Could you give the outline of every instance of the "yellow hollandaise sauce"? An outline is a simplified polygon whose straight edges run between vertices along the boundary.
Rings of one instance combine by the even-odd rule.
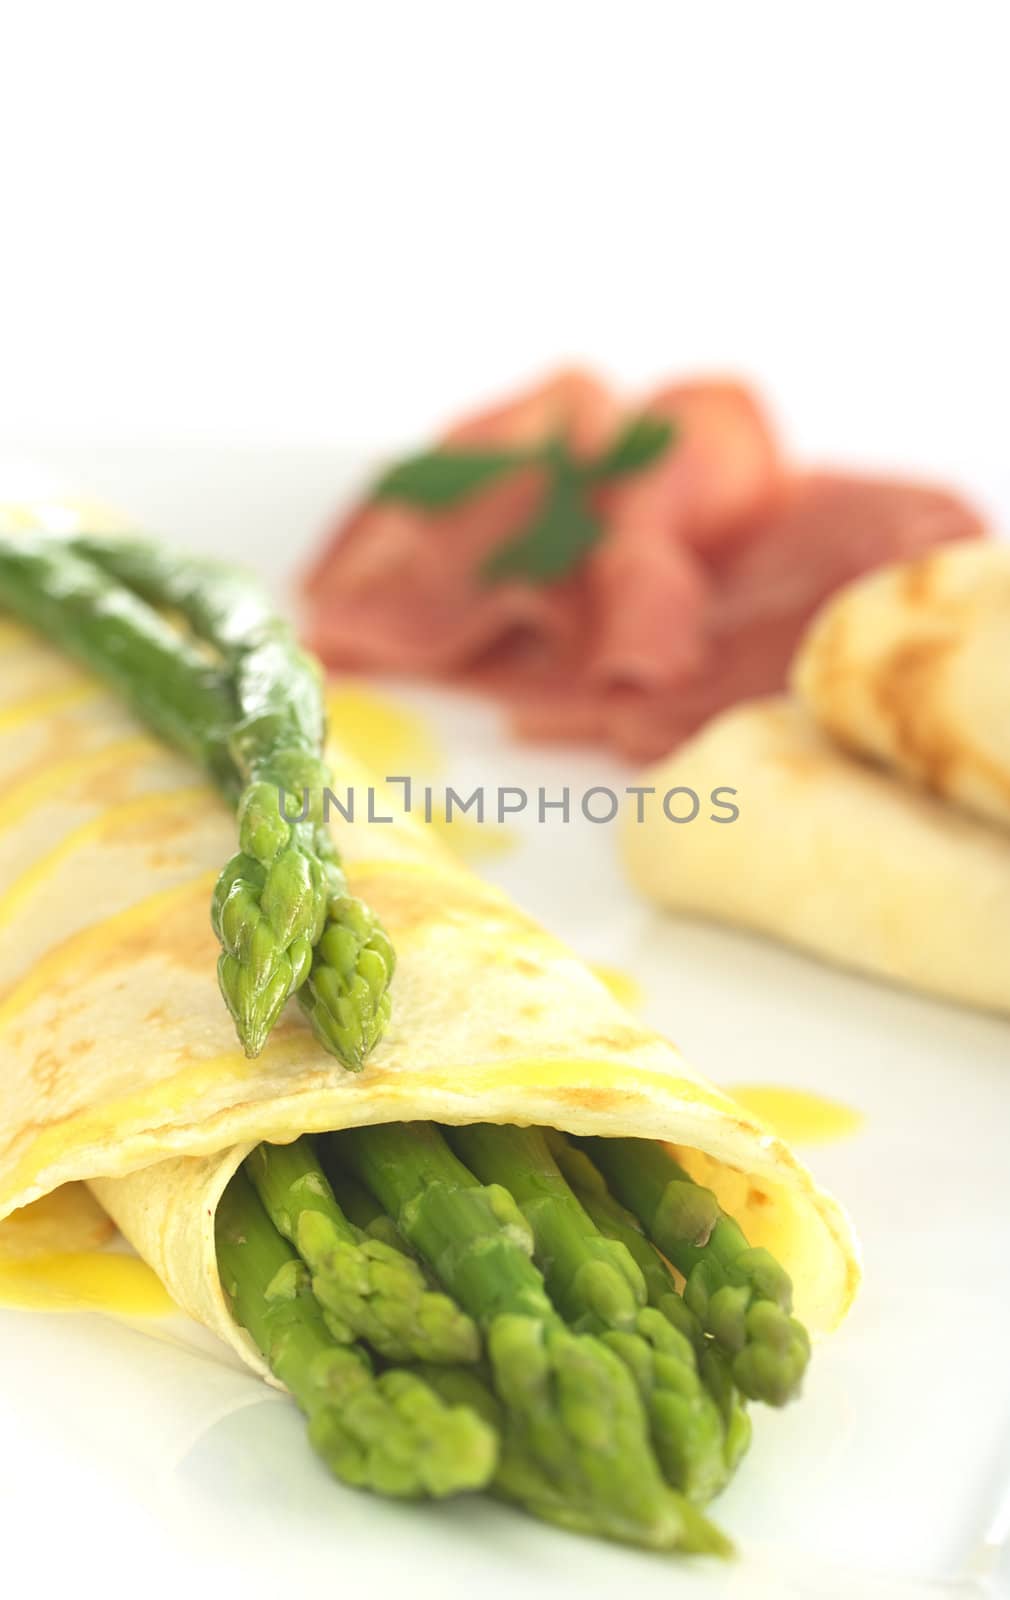
[[[431,776],[442,768],[444,757],[438,738],[422,715],[386,696],[358,683],[337,681],[327,688],[326,706],[330,727],[338,743],[380,778],[404,774]]]
[[[604,984],[615,1000],[631,1010],[639,1009],[643,1002],[643,992],[640,984],[635,977],[619,968],[608,964],[595,963],[590,965],[590,969],[595,977]]]
[[[395,700],[358,683],[339,681],[330,685],[325,698],[329,723],[337,742],[379,778],[408,775],[417,780],[411,814],[414,820],[432,828],[444,844],[463,859],[471,862],[501,855],[515,842],[508,829],[493,822],[482,823],[457,810],[447,818],[444,798],[436,793],[431,809],[431,822],[425,821],[422,778],[430,778],[444,770],[445,754],[437,734],[423,715]]]
[[[851,1136],[861,1128],[865,1119],[861,1112],[841,1102],[810,1091],[775,1085],[742,1084],[728,1087],[726,1092],[746,1108],[762,1119],[784,1140],[800,1143],[827,1143]]]
[[[115,1235],[114,1225],[82,1183],[70,1183],[22,1209],[0,1223],[0,1307],[47,1312],[98,1312],[130,1320],[170,1315],[176,1307],[153,1270],[136,1256],[103,1249]]]
[[[0,1307],[47,1312],[97,1312],[130,1320],[171,1315],[175,1305],[151,1267],[133,1255],[97,1251],[93,1252],[63,1252],[8,1261],[0,1259]]]

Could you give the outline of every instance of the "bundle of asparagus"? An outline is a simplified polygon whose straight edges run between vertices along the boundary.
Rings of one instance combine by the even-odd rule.
[[[752,1249],[709,1191],[693,1183],[664,1146],[633,1139],[572,1141],[553,1130],[483,1124],[444,1129],[423,1122],[362,1127],[284,1146],[259,1145],[232,1183],[217,1223],[219,1266],[233,1312],[310,1417],[310,1438],[339,1479],[393,1495],[438,1496],[484,1487],[559,1526],[653,1548],[726,1554],[730,1545],[700,1509],[725,1486],[746,1450],[751,1434],[744,1396],[780,1405],[796,1394],[810,1349],[806,1332],[788,1313],[790,1281],[770,1254]],[[669,1264],[676,1255],[686,1276],[683,1296]],[[344,1391],[355,1399],[349,1417],[341,1408]]]
[[[239,850],[223,868],[213,897],[212,921],[221,946],[218,980],[247,1056],[258,1056],[289,998],[296,993],[320,1043],[352,1070],[360,1067],[388,1022],[394,951],[370,909],[349,894],[335,846],[323,822],[323,796],[331,781],[323,756],[325,718],[319,669],[253,581],[231,567],[170,553],[149,541],[84,537],[69,541],[26,537],[0,539],[0,601],[111,684],[154,732],[200,763],[238,811]],[[302,802],[298,821],[288,820],[283,801],[289,793]]]

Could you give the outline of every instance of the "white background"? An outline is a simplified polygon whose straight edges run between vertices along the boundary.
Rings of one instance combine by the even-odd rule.
[[[711,364],[742,369],[765,384],[803,454],[889,461],[987,485],[1008,437],[1008,7],[1000,0],[697,3],[364,1],[348,3],[33,2],[0,8],[0,449],[51,442],[321,444],[378,448],[416,438],[458,407],[566,357],[593,360],[628,384]]]
[[[802,454],[894,464],[963,482],[993,508],[1010,507],[1007,5],[979,3],[541,3],[115,4],[0,3],[0,459],[26,454],[107,492],[147,522],[280,569],[296,559],[354,459],[416,438],[456,408],[567,357],[594,361],[629,385],[709,364],[740,369],[762,382]],[[722,1509],[746,1556],[731,1573],[693,1572],[558,1536],[490,1507],[411,1513],[339,1493],[311,1462],[293,1409],[207,1350],[202,1358],[94,1319],[0,1318],[0,1516],[7,1572],[40,1595],[271,1594],[506,1593],[789,1596],[932,1594],[993,1570],[1007,1531],[1008,1316],[1005,1024],[899,994],[729,933],[667,923],[624,892],[612,860],[586,874],[577,857],[530,842],[500,865],[501,880],[589,955],[643,972],[650,1016],[718,1076],[838,1089],[869,1116],[862,1138],[813,1155],[817,1170],[850,1201],[867,1248],[868,1283],[850,1322],[817,1359],[803,1407],[762,1421],[753,1460]],[[446,730],[455,751],[484,750],[470,723]]]

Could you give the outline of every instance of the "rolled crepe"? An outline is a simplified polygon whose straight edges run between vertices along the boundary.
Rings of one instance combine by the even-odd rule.
[[[318,1046],[295,1006],[290,1007],[258,1060],[244,1058],[217,988],[208,902],[216,872],[234,849],[235,821],[187,765],[140,732],[98,686],[61,666],[60,689],[51,690],[54,659],[47,648],[7,626],[0,683],[0,990],[1,1216],[68,1181],[83,1178],[185,1309],[218,1333],[258,1372],[264,1365],[224,1303],[215,1263],[213,1212],[240,1160],[261,1140],[287,1141],[300,1134],[397,1119],[542,1123],[583,1134],[651,1136],[683,1146],[685,1163],[714,1187],[754,1241],[774,1248],[794,1278],[798,1313],[814,1328],[830,1328],[846,1310],[859,1277],[855,1245],[844,1214],[770,1130],[702,1078],[669,1043],[628,1014],[572,954],[380,797],[367,822],[368,776],[336,747],[331,752],[337,796],[355,791],[355,821],[334,823],[353,889],[378,911],[398,950],[391,1027],[361,1073],[350,1073]]]
[[[747,703],[711,721],[701,733],[639,781],[657,789],[641,824],[630,820],[621,837],[630,875],[641,891],[677,911],[708,917],[771,935],[839,964],[982,1008],[1010,1012],[1010,842],[1004,834],[839,749],[794,700],[775,698]],[[703,804],[694,822],[676,825],[663,813],[663,796],[678,785],[705,796],[721,786],[736,792],[715,809]],[[678,796],[668,810],[685,816],[691,808]],[[740,815],[728,821],[730,800]]]
[[[991,543],[950,546],[905,565],[884,569],[845,588],[818,615],[799,651],[793,669],[793,688],[821,725],[846,747],[874,758],[916,783],[1002,825],[1010,825],[1010,546]]]

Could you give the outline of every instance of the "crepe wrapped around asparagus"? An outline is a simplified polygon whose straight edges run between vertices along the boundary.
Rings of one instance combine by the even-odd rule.
[[[658,791],[639,824],[630,821],[621,838],[625,861],[635,885],[671,910],[711,918],[771,935],[829,961],[981,1008],[1010,1012],[1010,849],[1005,834],[840,749],[796,702],[780,697],[747,703],[713,720],[700,734],[640,780]],[[676,826],[662,813],[662,795],[681,784],[705,795],[718,786],[732,787],[739,815],[730,822],[708,820],[703,811],[691,825]]]
[[[843,589],[819,614],[799,649],[792,672],[793,690],[825,730],[847,749],[874,759],[926,789],[951,800],[979,816],[1006,826],[1010,823],[1010,551],[1003,543],[948,548],[907,564],[886,568]]]
[[[778,1404],[794,1390],[808,1353],[805,1334],[790,1314],[787,1271],[795,1282],[795,1312],[813,1329],[831,1328],[847,1310],[859,1276],[849,1223],[779,1139],[688,1067],[673,1046],[636,1022],[565,948],[466,870],[380,793],[369,807],[370,776],[332,746],[333,791],[356,816],[333,824],[351,890],[376,910],[397,952],[392,1023],[358,1075],[322,1051],[303,1017],[288,1010],[255,1061],[239,1050],[217,991],[208,899],[231,836],[227,807],[84,675],[62,670],[56,692],[49,647],[6,624],[1,645],[13,672],[0,678],[0,774],[9,773],[0,820],[0,1044],[4,1060],[0,1217],[72,1179],[84,1178],[182,1307],[214,1330],[256,1371],[288,1385],[308,1413],[314,1440],[341,1477],[395,1494],[441,1494],[484,1483],[563,1524],[662,1547],[719,1548],[719,1538],[691,1505],[716,1489],[747,1440],[735,1388]],[[672,1143],[639,1200],[643,1229],[685,1226],[685,1302],[670,1290],[667,1322],[628,1257],[640,1300],[634,1327],[616,1322],[585,1262],[612,1257],[543,1144],[497,1153],[492,1125],[480,1159],[503,1160],[527,1206],[534,1147],[562,1229],[572,1252],[569,1327],[546,1293],[535,1228],[508,1189],[470,1173],[432,1124],[540,1124],[594,1141],[621,1135],[613,1181],[635,1164],[634,1140]],[[693,1469],[690,1428],[714,1428],[726,1451],[678,1501],[670,1500],[650,1450],[642,1410],[654,1390],[672,1473]],[[347,1180],[368,1184],[388,1227],[370,1238],[340,1210]],[[550,1389],[571,1431],[544,1440],[538,1419]],[[425,1369],[371,1372],[363,1340],[381,1360],[417,1353]],[[608,1451],[638,1462],[623,1506]],[[474,1367],[478,1324],[494,1385]],[[346,1165],[327,1187],[324,1150]],[[644,1522],[640,1499],[647,1478],[656,1503]],[[291,1161],[272,1160],[263,1148],[291,1144]],[[557,1464],[565,1492],[536,1463]]]
[[[287,1013],[255,1065],[236,1050],[214,981],[215,944],[207,913],[212,873],[229,845],[228,812],[210,789],[194,784],[192,771],[130,725],[116,703],[80,676],[81,704],[32,711],[31,671],[48,672],[51,652],[26,635],[15,646],[19,690],[13,702],[0,681],[0,775],[18,770],[16,782],[4,781],[3,898],[0,902],[0,1029],[4,1058],[4,1147],[0,1157],[0,1209],[4,1214],[72,1178],[119,1180],[168,1158],[208,1156],[208,1205],[253,1143],[385,1120],[539,1122],[584,1134],[618,1134],[667,1139],[726,1168],[725,1184],[739,1191],[738,1173],[749,1174],[755,1195],[742,1203],[753,1243],[772,1241],[794,1278],[798,1311],[813,1327],[831,1327],[849,1303],[856,1276],[849,1231],[835,1203],[822,1194],[781,1141],[697,1074],[672,1045],[632,1018],[564,947],[456,861],[406,815],[375,825],[364,820],[370,776],[331,746],[335,794],[356,793],[356,821],[334,823],[353,887],[379,909],[397,948],[396,1010],[389,1031],[359,1076],[327,1061],[298,1015]],[[215,1288],[210,1222],[202,1231],[183,1228],[182,1248],[155,1262],[179,1300],[246,1353]],[[142,1215],[160,1176],[148,1170],[146,1179],[101,1188],[113,1211]],[[374,813],[394,817],[394,800],[379,795]],[[79,742],[87,693],[85,753],[65,756]],[[24,740],[39,752],[24,761]]]

